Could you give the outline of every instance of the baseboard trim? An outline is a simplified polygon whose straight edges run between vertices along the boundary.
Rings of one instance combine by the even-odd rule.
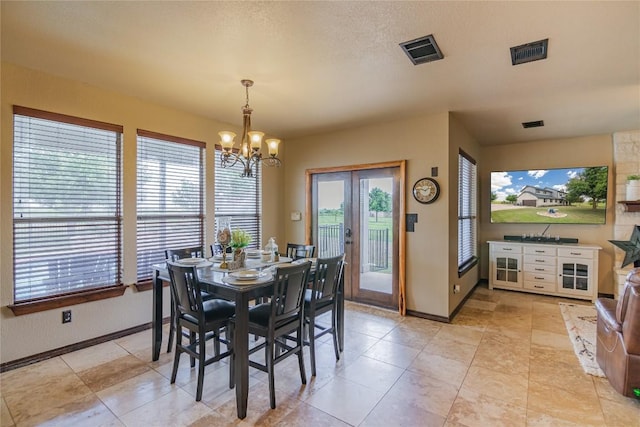
[[[450,318],[442,316],[439,316],[421,312],[419,311],[407,309],[406,311],[407,315],[426,319],[440,322],[445,323],[450,323]]]
[[[482,283],[487,283],[487,280],[483,279],[480,279],[465,296],[458,306],[456,307],[448,317],[429,314],[414,310],[407,309],[407,314],[412,316],[445,323],[450,323],[457,314],[467,300],[473,292],[476,287]]]
[[[470,290],[465,296],[455,309],[454,309],[450,315],[450,317],[451,321],[455,317],[474,291],[476,287],[480,285],[482,283],[487,283],[489,282],[483,279],[480,279]]]
[[[152,323],[150,322],[141,325],[104,335],[55,349],[0,364],[0,373],[12,370],[72,352],[106,342],[146,330],[151,328]],[[163,323],[168,323],[171,318],[167,317],[163,319]]]

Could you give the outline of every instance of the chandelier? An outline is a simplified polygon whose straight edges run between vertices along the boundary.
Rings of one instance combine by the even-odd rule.
[[[225,131],[219,132],[222,151],[220,158],[221,166],[225,168],[231,167],[240,162],[243,167],[242,177],[254,177],[254,169],[257,174],[257,165],[261,162],[269,166],[280,166],[282,162],[278,157],[278,146],[281,140],[273,138],[265,140],[268,148],[268,157],[263,157],[261,150],[262,140],[265,133],[251,130],[251,116],[252,110],[249,105],[249,88],[255,83],[251,80],[243,79],[240,83],[245,87],[246,93],[246,104],[242,107],[243,117],[243,127],[240,145],[239,149],[234,150],[234,139],[236,136],[235,132]]]

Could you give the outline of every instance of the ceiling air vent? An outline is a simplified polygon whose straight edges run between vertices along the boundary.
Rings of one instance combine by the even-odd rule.
[[[442,59],[444,58],[437,44],[433,35],[429,35],[424,37],[401,43],[400,45],[411,61],[415,65]]]
[[[517,65],[547,58],[548,39],[542,40],[510,48],[512,65]]]
[[[523,128],[529,128],[540,127],[544,126],[544,122],[543,120],[539,120],[537,121],[523,122],[522,124]]]

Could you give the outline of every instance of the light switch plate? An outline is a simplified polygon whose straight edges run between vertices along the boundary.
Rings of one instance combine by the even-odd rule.
[[[299,211],[292,211],[290,215],[291,220],[294,221],[300,221],[301,219],[301,212]]]

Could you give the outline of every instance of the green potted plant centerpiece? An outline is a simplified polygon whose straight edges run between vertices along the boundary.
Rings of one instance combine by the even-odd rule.
[[[250,234],[245,231],[240,229],[236,229],[231,231],[231,238],[230,245],[234,250],[234,260],[239,259],[242,253],[243,249],[247,247],[250,243],[252,239]]]
[[[627,176],[626,191],[626,201],[635,201],[640,200],[640,175],[635,174]]]

